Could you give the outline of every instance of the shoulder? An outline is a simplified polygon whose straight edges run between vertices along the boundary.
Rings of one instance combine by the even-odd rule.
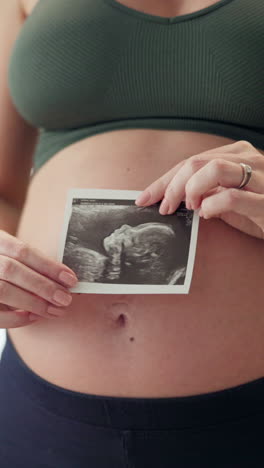
[[[38,2],[40,0],[19,0],[20,5],[23,12],[26,17],[30,15],[32,11]]]

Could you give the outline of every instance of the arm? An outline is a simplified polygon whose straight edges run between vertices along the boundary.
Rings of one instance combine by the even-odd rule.
[[[0,250],[1,254],[0,277],[0,328],[15,328],[29,325],[32,318],[36,319],[41,317],[50,318],[63,315],[65,311],[65,306],[60,305],[53,298],[54,293],[58,288],[67,294],[69,287],[59,275],[64,272],[75,275],[73,271],[60,262],[55,261],[41,252],[16,237],[19,222],[26,199],[30,180],[34,149],[37,141],[38,130],[29,125],[17,112],[12,103],[8,88],[8,69],[11,51],[17,36],[20,31],[26,16],[21,6],[21,0],[0,0]],[[71,285],[77,282],[77,277]]]
[[[34,128],[21,117],[16,110],[13,104],[9,93],[7,80],[10,55],[13,45],[26,17],[23,10],[21,0],[2,0],[0,3],[0,143],[0,228],[15,236],[19,221],[26,199],[30,178],[30,174],[33,163],[33,154],[38,135],[38,129]]]

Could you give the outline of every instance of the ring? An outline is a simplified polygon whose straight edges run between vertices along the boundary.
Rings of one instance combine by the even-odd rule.
[[[252,174],[252,170],[251,166],[248,165],[243,163],[239,163],[243,170],[243,176],[242,180],[240,184],[237,188],[240,189],[244,188],[249,182],[251,178]]]

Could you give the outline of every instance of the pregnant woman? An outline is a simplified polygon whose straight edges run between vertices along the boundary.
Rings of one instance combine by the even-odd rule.
[[[0,327],[7,329],[7,339],[0,364],[0,467],[91,468],[263,468],[264,372],[264,299],[263,276],[264,244],[264,5],[262,0],[76,0],[8,0],[0,6],[0,299]],[[90,188],[140,190],[142,197],[134,203],[142,207],[161,201],[160,214],[174,213],[181,201],[201,214],[194,271],[190,291],[187,295],[128,295],[73,294],[70,290],[79,279],[70,268],[56,260],[67,192],[71,188]]]

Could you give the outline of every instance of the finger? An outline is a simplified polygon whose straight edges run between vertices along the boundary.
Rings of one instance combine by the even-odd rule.
[[[5,312],[0,312],[0,320],[1,328],[5,329],[22,327],[33,323],[37,321],[42,317],[39,316],[34,316],[36,315],[29,312],[24,311],[24,313],[17,311],[12,312],[8,311],[3,311]],[[33,321],[32,317],[35,317]]]
[[[164,197],[165,201],[163,201],[160,207],[160,214],[172,214],[178,207],[182,200],[187,199],[186,192],[186,187],[187,183],[191,178],[195,174],[199,171],[205,166],[214,161],[218,161],[220,159],[231,162],[236,163],[240,172],[240,177],[238,185],[241,181],[242,177],[242,167],[238,164],[241,158],[238,159],[238,155],[229,153],[226,154],[220,153],[216,154],[203,154],[196,156],[190,158],[180,169],[174,176],[170,183],[169,183],[165,192]],[[187,204],[187,208],[191,208]]]
[[[144,190],[136,200],[136,204],[139,206],[148,206],[160,201],[164,196],[169,206],[174,197],[177,197],[177,201],[174,205],[173,209],[168,210],[170,214],[178,207],[180,203],[185,197],[185,185],[190,176],[208,162],[217,158],[220,158],[239,163],[241,159],[240,155],[241,151],[248,152],[245,154],[249,155],[249,149],[251,152],[251,156],[257,152],[250,143],[242,141],[226,145],[218,148],[210,149],[202,153],[195,155],[183,160],[158,179],[144,189]],[[243,162],[250,164],[250,158],[243,156]],[[174,193],[174,186],[178,187],[180,194]],[[166,214],[166,210],[161,209],[161,214]],[[185,173],[186,177],[182,180]],[[181,186],[178,184],[182,181]]]
[[[194,210],[198,209],[201,204],[203,195],[210,190],[219,186],[227,188],[237,188],[240,184],[244,174],[243,168],[237,163],[231,162],[221,158],[217,158],[210,161],[194,174],[192,176],[188,181],[185,188],[186,200],[188,200],[189,208]],[[258,171],[253,171],[251,178],[247,186],[247,190],[257,192],[259,193],[264,192],[264,178],[260,175]]]
[[[148,206],[157,202],[163,198],[166,188],[177,171],[185,164],[185,159],[175,166],[162,176],[147,187],[137,198],[135,202],[137,206]]]
[[[31,293],[0,279],[0,301],[8,306],[15,307],[19,304],[20,309],[31,312],[44,317],[49,318],[53,315],[61,316],[65,315],[65,309],[61,307],[55,307],[51,304],[45,301]]]
[[[257,223],[260,228],[264,230],[264,223],[263,219],[264,207],[264,195],[232,188],[220,191],[214,195],[206,198],[202,201],[201,208],[203,216],[206,219],[228,212],[233,212],[244,216]]]
[[[61,283],[65,284],[63,279],[60,279],[60,273],[67,273],[73,275],[77,279],[75,273],[69,268],[65,265],[52,259],[45,255],[39,250],[27,244],[11,235],[5,231],[0,230],[0,254],[6,256],[10,257],[22,263],[43,275],[48,277]],[[68,286],[67,282],[65,286]],[[14,238],[16,240],[14,243]]]
[[[8,281],[8,282],[20,287],[27,291],[39,296],[49,302],[54,303],[55,306],[60,305],[69,305],[71,301],[71,296],[68,291],[68,289],[61,286],[57,283],[31,269],[25,265],[11,258],[0,255],[0,280]],[[58,302],[57,294],[61,295],[65,298],[65,302]]]
[[[223,156],[223,152],[218,149],[218,153],[214,150],[210,150],[200,154],[192,156],[186,160],[183,160],[158,179],[148,186],[144,190],[137,199],[135,203],[139,206],[148,206],[161,200],[164,196],[168,200],[168,204],[172,203],[173,209],[168,211],[173,213],[180,203],[185,197],[185,185],[189,177],[202,166],[212,159],[220,157],[227,157],[227,155]],[[236,160],[238,156],[228,153],[229,159]],[[163,210],[165,203],[165,201],[161,208],[162,214],[166,214],[166,210]],[[174,198],[175,203],[172,202]]]

